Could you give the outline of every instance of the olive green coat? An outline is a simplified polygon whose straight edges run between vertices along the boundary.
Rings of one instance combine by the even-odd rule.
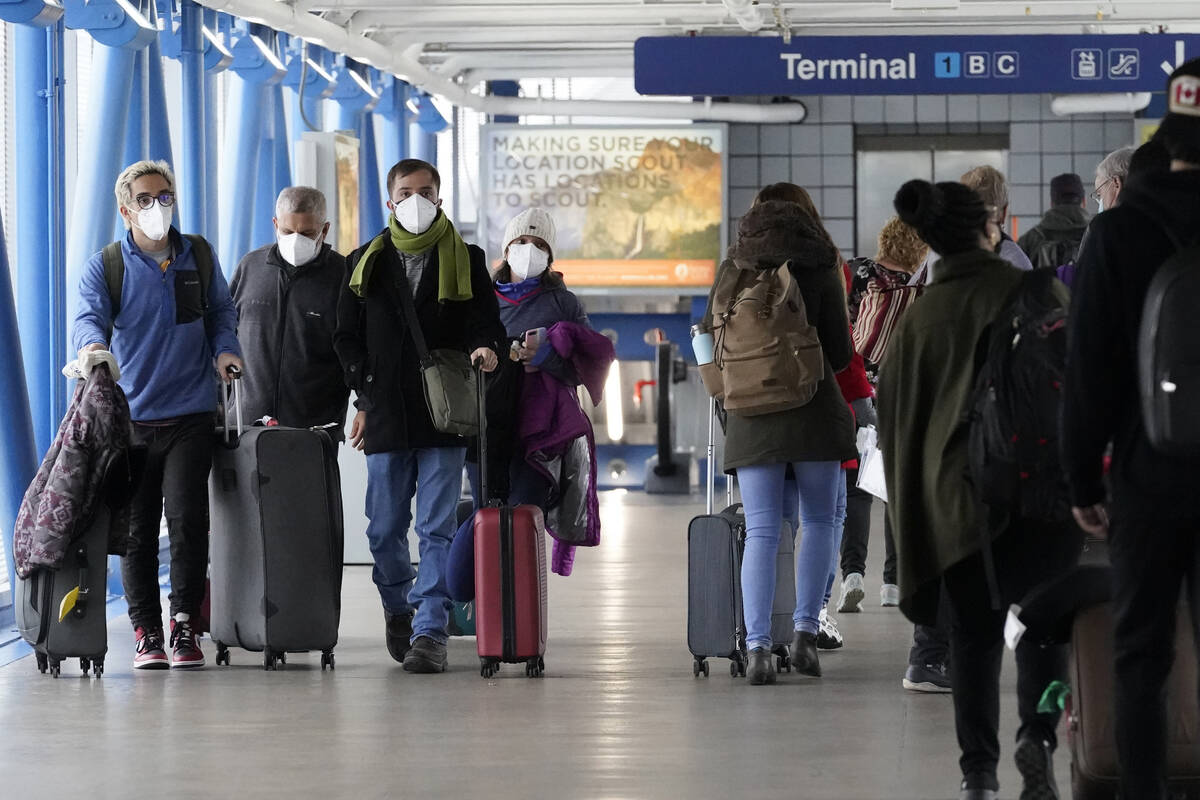
[[[1001,311],[1023,273],[992,253],[981,249],[944,258],[933,266],[933,281],[900,322],[881,366],[877,394],[880,446],[883,451],[889,502],[887,508],[895,536],[902,610],[914,621],[932,624],[936,618],[938,580],[949,567],[982,549],[974,496],[967,479],[968,457],[966,412],[975,382],[977,345],[988,326]]]
[[[844,289],[840,272],[832,268],[805,268],[794,262],[789,262],[804,301],[808,320],[817,330],[825,357],[825,373],[812,400],[802,407],[769,414],[746,417],[730,412],[727,419],[724,470],[729,473],[746,465],[816,461],[846,461],[857,457],[853,417],[839,389],[834,373],[848,366],[853,350],[850,338]],[[739,269],[733,260],[726,260],[718,270]]]

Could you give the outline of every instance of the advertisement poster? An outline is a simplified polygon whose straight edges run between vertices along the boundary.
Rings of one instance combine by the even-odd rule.
[[[512,217],[529,207],[546,208],[558,224],[554,266],[572,287],[653,287],[673,289],[707,289],[712,283],[723,243],[726,127],[719,125],[641,128],[500,126],[486,127],[481,148],[482,244],[494,265],[503,259],[503,228]]]
[[[334,250],[347,255],[359,246],[359,141],[355,138],[339,134],[334,134],[334,155],[335,161],[337,222],[336,227],[337,241]]]

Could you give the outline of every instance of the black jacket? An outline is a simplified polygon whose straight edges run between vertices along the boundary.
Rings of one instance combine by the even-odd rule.
[[[246,369],[242,382],[243,411],[246,423],[270,414],[286,426],[309,427],[338,423],[331,432],[335,439],[340,437],[346,416],[349,392],[344,382],[342,368],[334,348],[338,298],[345,273],[345,258],[325,244],[314,261],[295,269],[284,262],[274,244],[249,252],[239,263],[230,285],[239,316],[238,333]]]
[[[335,346],[343,367],[346,383],[358,393],[357,408],[366,412],[365,452],[369,454],[405,449],[466,446],[465,438],[441,433],[435,429],[424,396],[417,352],[400,307],[397,280],[406,280],[400,256],[390,244],[382,250],[362,299],[349,289],[349,279],[366,245],[348,256],[338,308],[338,322]],[[438,258],[436,249],[431,251],[414,299],[418,316],[428,349],[459,349],[467,353],[481,347],[498,348],[504,332],[482,249],[470,244],[472,300],[440,303],[438,299]]]
[[[1063,459],[1070,483],[1073,505],[1088,506],[1104,500],[1101,459],[1110,440],[1114,443],[1112,475],[1113,500],[1119,509],[1145,517],[1196,516],[1191,499],[1200,483],[1200,462],[1163,455],[1152,449],[1145,435],[1138,391],[1137,342],[1146,293],[1157,268],[1175,251],[1163,227],[1168,226],[1182,242],[1194,241],[1200,230],[1200,170],[1151,175],[1132,181],[1122,192],[1120,206],[1096,216],[1077,261],[1078,270],[1073,288],[1063,426]]]

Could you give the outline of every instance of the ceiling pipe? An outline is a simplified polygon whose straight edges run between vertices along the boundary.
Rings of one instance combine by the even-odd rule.
[[[1137,93],[1103,93],[1058,95],[1051,99],[1051,111],[1058,116],[1090,113],[1133,113],[1145,109],[1151,103],[1151,93],[1147,92]]]
[[[573,101],[485,96],[475,94],[452,81],[431,72],[412,55],[424,46],[418,44],[402,52],[364,36],[353,35],[340,26],[275,0],[199,0],[201,5],[274,28],[392,74],[427,92],[441,96],[451,103],[492,115],[542,115],[631,117],[760,123],[798,123],[806,117],[806,108],[800,103],[769,104],[712,103],[710,98],[703,104],[662,101]]]
[[[764,27],[765,23],[757,4],[756,0],[722,0],[723,5],[745,31],[752,33],[758,32]]]

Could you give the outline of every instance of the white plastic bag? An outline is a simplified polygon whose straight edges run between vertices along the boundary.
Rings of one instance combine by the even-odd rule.
[[[857,484],[859,488],[887,503],[887,492],[882,454],[878,447],[876,429],[872,426],[867,426],[860,429],[858,433],[858,442],[860,454]]]

